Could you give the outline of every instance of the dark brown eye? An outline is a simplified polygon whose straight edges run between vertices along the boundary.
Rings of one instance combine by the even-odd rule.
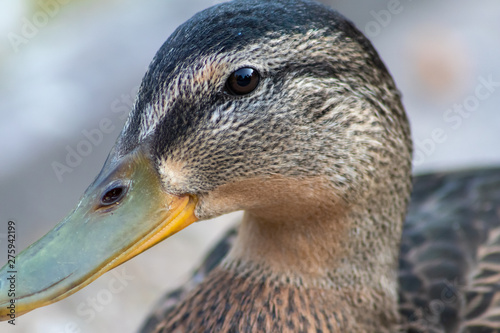
[[[120,201],[124,196],[126,192],[126,187],[118,185],[113,187],[105,192],[101,199],[101,205],[106,206],[112,205]]]
[[[249,93],[253,91],[257,86],[260,80],[260,76],[257,70],[249,67],[245,67],[237,70],[230,75],[226,83],[226,88],[227,92],[233,95],[244,95]]]

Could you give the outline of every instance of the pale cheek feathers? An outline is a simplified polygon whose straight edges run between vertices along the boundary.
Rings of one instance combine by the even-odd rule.
[[[196,215],[199,219],[207,219],[235,211],[242,210],[248,211],[257,216],[261,216],[267,219],[277,221],[283,218],[290,219],[297,216],[301,217],[305,214],[304,218],[309,218],[312,211],[321,206],[325,207],[336,201],[330,197],[331,189],[325,185],[325,179],[318,177],[303,180],[278,176],[262,178],[252,178],[232,182],[220,186],[206,194],[200,195]]]
[[[189,183],[189,179],[188,172],[187,163],[181,160],[173,160],[171,157],[166,159],[162,159],[159,164],[159,170],[162,181],[167,190],[175,194],[180,194],[184,189],[188,187]]]

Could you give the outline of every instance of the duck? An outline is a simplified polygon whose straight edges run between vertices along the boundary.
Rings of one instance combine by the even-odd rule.
[[[74,210],[48,233],[12,259],[0,270],[0,318],[7,321],[70,296],[102,275],[187,227],[236,210],[245,212],[237,231],[233,230],[218,244],[189,282],[161,299],[140,332],[492,332],[500,330],[498,282],[500,278],[500,170],[496,168],[412,176],[412,143],[409,121],[393,78],[368,39],[351,22],[332,9],[309,0],[236,0],[212,6],[194,16],[172,33],[154,57],[142,81],[135,104],[99,175],[85,192]]]

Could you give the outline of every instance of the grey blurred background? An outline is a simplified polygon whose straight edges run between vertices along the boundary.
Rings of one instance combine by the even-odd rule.
[[[222,1],[58,0],[21,0],[0,2],[0,264],[6,263],[6,242],[7,220],[14,219],[17,224],[17,249],[21,250],[48,231],[75,206],[80,196],[97,174],[122,127],[140,81],[155,52],[174,29],[198,11]],[[469,1],[463,0],[422,1],[400,0],[366,1],[324,1],[344,14],[369,36],[396,80],[411,120],[416,150],[414,168],[416,173],[487,166],[500,166],[500,12],[500,3],[496,0]],[[134,332],[163,293],[183,282],[224,230],[237,221],[240,215],[236,213],[215,220],[198,223],[99,279],[78,293],[58,303],[32,312],[16,320],[16,327],[0,322],[0,332],[60,333],[79,332]],[[68,151],[79,149],[87,154],[64,171],[54,172],[54,165],[65,164]],[[97,129],[104,120],[113,128],[89,145],[85,134]]]

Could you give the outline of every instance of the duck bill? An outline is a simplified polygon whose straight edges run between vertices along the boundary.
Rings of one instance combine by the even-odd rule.
[[[109,158],[99,176],[87,190],[76,208],[47,234],[16,256],[14,260],[8,262],[0,271],[0,320],[9,320],[32,310],[58,301],[74,293],[90,283],[106,272],[125,262],[197,220],[194,214],[196,198],[188,195],[176,196],[164,192],[158,173],[154,167],[150,157],[142,151],[136,151],[115,161]],[[117,197],[122,197],[113,204],[108,203]]]

